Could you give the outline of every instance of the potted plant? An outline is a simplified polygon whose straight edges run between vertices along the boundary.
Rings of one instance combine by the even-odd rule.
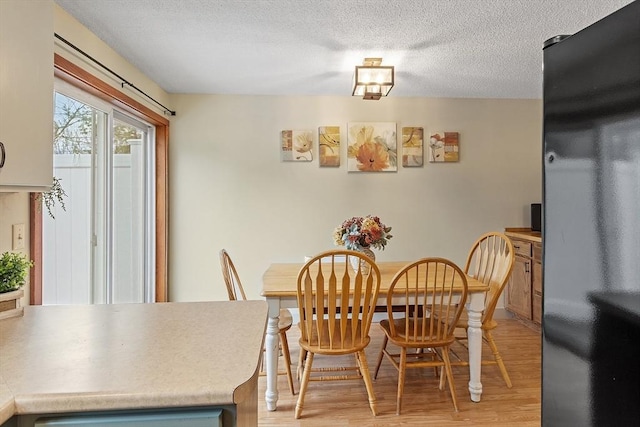
[[[20,306],[20,300],[24,294],[22,287],[24,285],[29,269],[33,266],[33,262],[23,254],[11,252],[4,252],[0,258],[0,319],[15,316],[23,315],[23,307]]]

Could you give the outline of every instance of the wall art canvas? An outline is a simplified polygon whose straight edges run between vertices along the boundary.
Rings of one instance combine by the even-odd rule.
[[[340,166],[340,126],[323,126],[318,128],[318,141],[319,163],[321,167],[336,167]]]
[[[304,161],[309,162],[313,160],[313,154],[312,150],[313,144],[313,131],[309,130],[283,130],[281,133],[281,155],[282,161]]]
[[[430,162],[457,162],[459,159],[459,136],[458,132],[447,132],[440,131],[436,132],[431,132],[429,140],[428,155]]]
[[[397,171],[397,146],[396,123],[390,122],[353,122],[348,124],[348,138],[347,163],[349,172],[393,172]]]
[[[423,127],[402,127],[402,161],[403,167],[416,167],[423,166]]]

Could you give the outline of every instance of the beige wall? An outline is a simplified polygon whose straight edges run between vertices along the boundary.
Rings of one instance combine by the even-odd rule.
[[[171,104],[178,112],[171,125],[170,171],[171,195],[170,298],[175,301],[225,299],[217,253],[225,247],[234,260],[248,295],[257,299],[260,294],[261,275],[271,262],[296,262],[311,254],[334,247],[331,235],[334,227],[350,216],[375,214],[393,228],[393,237],[384,252],[377,251],[377,260],[406,260],[426,256],[444,256],[463,264],[470,245],[482,232],[529,225],[529,204],[541,200],[541,100],[388,98],[375,102],[349,97],[286,97],[198,95],[171,95]],[[456,131],[460,133],[460,163],[428,164],[420,168],[399,168],[397,173],[348,173],[346,169],[346,126],[349,121],[396,121],[398,131],[404,126],[421,126],[428,130]],[[339,168],[320,168],[316,159],[310,163],[281,162],[279,155],[279,132],[284,129],[316,129],[323,125],[341,125],[343,162]]]

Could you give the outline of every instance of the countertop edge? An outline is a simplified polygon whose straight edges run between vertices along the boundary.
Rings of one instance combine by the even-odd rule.
[[[120,411],[144,409],[179,408],[207,406],[234,405],[227,393],[216,395],[204,391],[200,393],[187,394],[183,393],[177,395],[173,393],[153,396],[130,393],[106,393],[84,394],[73,393],[67,394],[61,394],[15,395],[14,400],[14,410],[12,415],[49,414],[100,411]]]
[[[4,391],[0,394],[0,424],[3,423],[12,417],[15,413],[15,400],[12,394],[7,390],[6,394]]]

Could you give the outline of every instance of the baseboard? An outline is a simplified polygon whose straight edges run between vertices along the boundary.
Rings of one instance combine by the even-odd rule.
[[[513,315],[504,308],[496,308],[494,312],[493,318],[498,320],[503,319],[513,319],[514,317]]]

